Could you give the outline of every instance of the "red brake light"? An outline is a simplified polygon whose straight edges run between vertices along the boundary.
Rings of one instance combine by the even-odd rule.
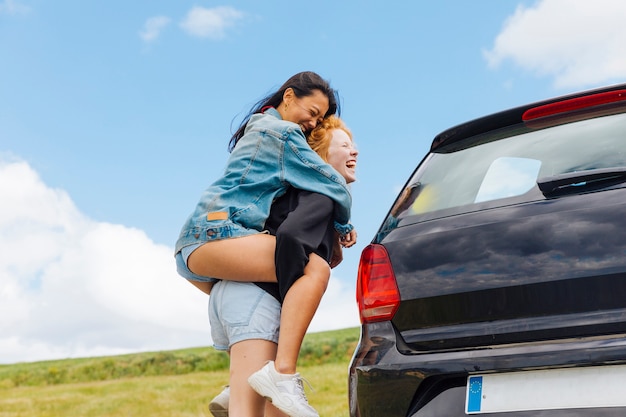
[[[524,122],[555,115],[589,108],[601,105],[613,103],[622,101],[626,101],[626,90],[615,90],[612,91],[594,94],[556,102],[528,109],[523,113],[522,118]]]
[[[358,270],[357,287],[357,301],[362,323],[390,320],[395,314],[398,308],[400,300],[400,296],[395,277],[386,249],[382,245],[372,244],[363,249]]]

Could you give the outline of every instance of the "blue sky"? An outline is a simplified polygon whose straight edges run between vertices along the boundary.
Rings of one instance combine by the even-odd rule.
[[[518,1],[506,0],[414,2],[334,1],[301,2],[285,1],[82,1],[0,0],[0,363],[211,345],[205,298],[175,273],[172,252],[179,229],[204,188],[223,171],[232,127],[253,103],[297,71],[314,70],[329,80],[342,96],[343,118],[352,130],[360,151],[354,195],[353,220],[359,234],[359,244],[345,252],[345,262],[333,271],[330,287],[310,330],[318,331],[359,325],[353,294],[360,250],[371,240],[393,200],[436,134],[456,124],[510,107],[579,90],[626,81],[626,30],[622,22],[626,7],[622,0],[573,1],[569,0]]]

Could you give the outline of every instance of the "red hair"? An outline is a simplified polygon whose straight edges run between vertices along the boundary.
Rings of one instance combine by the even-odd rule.
[[[351,131],[347,128],[343,121],[336,116],[332,115],[327,117],[311,131],[307,139],[307,141],[313,150],[319,154],[324,161],[328,162],[328,149],[329,149],[332,137],[332,131],[337,129],[342,130],[353,140]]]

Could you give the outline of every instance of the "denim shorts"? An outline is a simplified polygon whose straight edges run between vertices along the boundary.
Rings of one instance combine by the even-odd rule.
[[[251,282],[219,281],[213,286],[209,300],[209,318],[214,349],[228,351],[233,344],[244,340],[261,339],[277,343],[280,324],[281,305],[273,296]]]
[[[175,256],[176,260],[177,273],[188,280],[203,282],[216,282],[219,280],[215,278],[197,275],[190,271],[187,265],[188,258],[193,251],[204,243],[199,243],[183,247]]]

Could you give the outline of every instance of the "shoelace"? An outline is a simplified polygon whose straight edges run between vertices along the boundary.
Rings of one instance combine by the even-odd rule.
[[[308,402],[304,389],[303,382],[305,382],[312,391],[315,392],[314,388],[312,386],[309,382],[309,381],[304,378],[300,376],[294,376],[292,379],[295,383],[300,395]]]

